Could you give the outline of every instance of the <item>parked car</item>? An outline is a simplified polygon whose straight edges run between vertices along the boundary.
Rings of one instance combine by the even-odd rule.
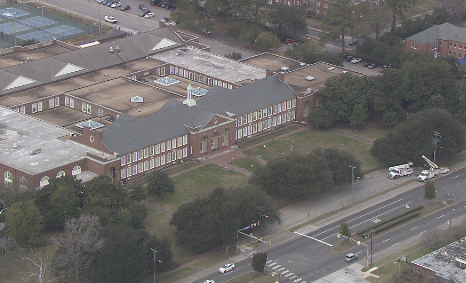
[[[143,17],[148,14],[152,12],[149,10],[144,10],[146,11],[142,11],[139,15],[139,16]]]
[[[347,55],[345,59],[346,61],[351,62],[351,60],[355,57],[348,55]]]
[[[369,69],[373,69],[379,66],[380,64],[378,62],[374,62],[372,63],[367,66]]]
[[[206,34],[207,35],[211,35],[212,32],[208,31],[210,30],[202,29],[202,32]]]
[[[162,1],[163,2],[160,2],[156,5],[163,8],[166,8],[164,7],[168,4],[166,3]]]
[[[149,9],[144,5],[144,4],[140,4],[139,7],[140,10],[145,11]]]
[[[122,11],[126,11],[130,9],[130,6],[129,5],[125,5],[121,7],[120,10]]]
[[[350,41],[349,46],[355,46],[359,43],[357,42],[359,41],[355,40],[351,42]]]
[[[345,54],[341,54],[340,57],[340,58],[347,59],[345,58],[349,55]]]
[[[158,3],[162,1],[160,0],[151,0],[151,4],[152,6],[156,6],[157,4]]]
[[[145,13],[144,18],[149,18],[154,17],[155,14],[151,12],[150,12],[146,14]]]
[[[285,44],[290,44],[294,42],[294,40],[290,38],[286,38],[285,40]]]
[[[171,4],[167,4],[166,6],[165,4],[165,8],[172,11],[176,9],[176,6]]]
[[[103,1],[99,4],[105,5],[109,2],[113,1],[111,0],[105,0]]]
[[[114,16],[106,15],[104,17],[105,21],[109,22],[110,23],[116,24],[117,22],[116,18]]]
[[[215,283],[215,281],[213,280],[206,280],[201,283]]]
[[[220,268],[219,267],[219,272],[221,273],[225,273],[230,271],[234,269],[235,267],[236,266],[232,263],[228,263],[226,264]]]
[[[106,6],[111,7],[112,4],[113,6],[113,4],[118,2],[114,0],[113,0],[111,1],[109,1],[106,5]]]
[[[360,62],[363,60],[360,58],[353,58],[351,61],[351,63],[355,64]]]
[[[295,47],[304,43],[300,41],[297,42],[292,45]]]
[[[365,62],[363,64],[364,67],[369,67],[367,66],[371,63]]]
[[[350,262],[355,260],[359,258],[358,257],[356,254],[352,253],[348,253],[345,258],[345,261]]]
[[[119,2],[114,2],[110,7],[112,8],[116,8],[121,6],[121,3]]]

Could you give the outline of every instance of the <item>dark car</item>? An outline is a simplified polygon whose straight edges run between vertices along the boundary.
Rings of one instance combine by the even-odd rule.
[[[378,62],[374,62],[370,64],[367,66],[370,70],[371,69],[378,67],[380,64]]]
[[[350,41],[349,46],[356,46],[358,43],[358,41],[356,40],[351,42]]]
[[[99,4],[105,5],[113,0],[106,0],[104,1]]]
[[[130,9],[130,6],[129,5],[125,5],[121,7],[120,10],[122,11],[126,11]]]
[[[347,59],[345,58],[349,55],[345,54],[341,54],[340,57],[340,58]]]
[[[161,3],[161,0],[151,0],[151,4],[152,6],[156,6],[160,1]]]
[[[363,64],[364,67],[369,67],[367,66],[371,63],[365,62]]]
[[[144,4],[140,4],[139,7],[140,10],[145,11],[149,9],[144,5]]]
[[[172,11],[176,9],[176,6],[175,6],[171,4],[168,4],[164,7],[167,9]]]
[[[304,43],[300,41],[297,42],[292,45],[295,47]]]
[[[167,5],[168,5],[168,4],[164,2],[160,2],[156,5],[163,8]]]
[[[353,56],[349,56],[349,55],[344,59],[349,62],[354,58]]]
[[[118,1],[113,1],[115,0],[107,2],[106,6],[110,6]]]

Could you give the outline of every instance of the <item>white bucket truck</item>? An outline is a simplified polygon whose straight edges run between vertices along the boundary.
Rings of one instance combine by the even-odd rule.
[[[414,164],[411,162],[406,163],[408,164],[397,165],[399,166],[393,166],[388,169],[389,170],[389,174],[387,176],[392,179],[394,179],[405,176],[412,176],[413,174],[413,170],[411,166]]]

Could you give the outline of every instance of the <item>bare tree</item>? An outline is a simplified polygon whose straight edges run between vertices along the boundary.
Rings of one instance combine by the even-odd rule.
[[[68,281],[66,282],[85,282],[90,281],[88,277],[90,266],[94,256],[95,252],[102,248],[105,242],[105,241],[101,235],[102,228],[99,217],[91,215],[82,215],[77,219],[68,220],[65,226],[64,232],[59,235],[55,240],[58,246],[57,254],[54,263],[57,269],[65,271]]]
[[[441,247],[442,245],[442,232],[440,229],[436,228],[435,228],[425,232],[423,235],[423,241],[427,246],[433,250],[435,250]]]
[[[22,282],[34,282],[38,283],[47,282],[55,282],[60,278],[53,277],[52,272],[50,269],[51,264],[51,260],[53,253],[51,250],[41,251],[43,252],[37,252],[29,245],[30,253],[23,253],[19,256],[21,260],[27,262],[28,264],[29,271],[24,273],[27,275],[22,279]]]

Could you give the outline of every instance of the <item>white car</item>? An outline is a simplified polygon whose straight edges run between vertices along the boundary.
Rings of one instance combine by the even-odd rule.
[[[206,280],[201,283],[215,283],[215,281],[213,280]]]
[[[350,61],[355,64],[360,62],[363,60],[360,58],[354,58]]]
[[[116,24],[117,22],[116,18],[113,16],[107,15],[106,14],[104,18],[105,20],[106,21],[110,23]]]
[[[345,258],[345,261],[350,262],[358,259],[358,256],[356,254],[352,253],[348,253]]]
[[[149,18],[154,17],[155,14],[151,12],[149,14],[148,12],[145,16],[144,14],[144,18]]]
[[[235,267],[236,266],[232,263],[227,263],[229,264],[226,264],[220,268],[219,267],[219,272],[221,273],[225,273],[230,271],[234,269]]]
[[[119,2],[115,3],[114,3],[109,7],[113,8],[116,8],[121,6],[121,3]]]

